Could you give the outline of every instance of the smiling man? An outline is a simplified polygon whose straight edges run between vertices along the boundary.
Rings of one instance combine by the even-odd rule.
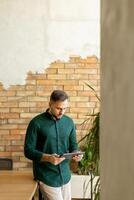
[[[69,152],[74,152],[78,150],[76,139],[76,133],[74,124],[72,119],[64,114],[68,106],[68,95],[64,91],[56,90],[51,93],[49,104],[49,108],[45,112],[38,115],[31,120],[28,126],[25,139],[24,152],[27,158],[33,161],[33,168],[34,178],[39,182],[40,188],[45,199],[50,200],[71,200],[71,185],[70,187],[71,172],[69,166],[69,160],[59,156]],[[83,156],[74,156],[72,159],[76,161],[80,161]]]

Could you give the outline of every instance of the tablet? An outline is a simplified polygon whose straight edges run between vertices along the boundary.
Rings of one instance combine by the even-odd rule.
[[[65,153],[59,156],[61,157],[65,157],[65,159],[71,159],[73,156],[82,155],[84,154],[84,152],[78,151],[76,152],[69,153]]]

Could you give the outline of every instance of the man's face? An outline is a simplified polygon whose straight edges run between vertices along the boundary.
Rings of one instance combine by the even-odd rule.
[[[56,116],[57,119],[60,119],[63,115],[65,113],[66,109],[68,106],[68,100],[67,99],[64,101],[59,101],[53,102],[55,101],[50,101],[49,105],[50,109],[50,112],[55,116]]]

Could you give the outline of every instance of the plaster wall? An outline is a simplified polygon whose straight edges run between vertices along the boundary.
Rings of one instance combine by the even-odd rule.
[[[49,64],[57,59],[68,60],[70,55],[79,55],[83,57],[91,55],[95,55],[99,58],[99,14],[99,0],[68,0],[70,1],[62,0],[11,0],[1,0],[0,3],[0,51],[0,81],[7,87],[12,84],[20,84],[24,83],[26,74],[29,70],[34,71],[41,71],[48,67]]]

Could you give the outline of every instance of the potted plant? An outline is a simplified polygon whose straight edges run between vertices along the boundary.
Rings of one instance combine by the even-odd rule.
[[[85,126],[90,128],[87,130],[87,134],[78,142],[80,147],[85,153],[82,160],[79,162],[77,168],[76,173],[79,175],[83,175],[83,179],[82,177],[80,181],[76,180],[78,181],[73,180],[75,177],[72,178],[72,180],[75,184],[77,182],[82,183],[81,187],[83,187],[80,189],[83,189],[83,193],[82,198],[89,198],[92,200],[99,200],[100,198],[100,192],[99,194],[100,188],[100,180],[99,176],[100,174],[99,170],[100,156],[99,148],[100,126],[100,112],[94,113],[94,111],[91,115],[90,113],[89,116],[82,124],[82,128],[83,130]],[[88,84],[87,84],[91,89],[98,100],[99,102],[100,100],[100,99],[96,93],[96,92],[93,87],[92,87]],[[84,180],[84,183],[81,182]]]

